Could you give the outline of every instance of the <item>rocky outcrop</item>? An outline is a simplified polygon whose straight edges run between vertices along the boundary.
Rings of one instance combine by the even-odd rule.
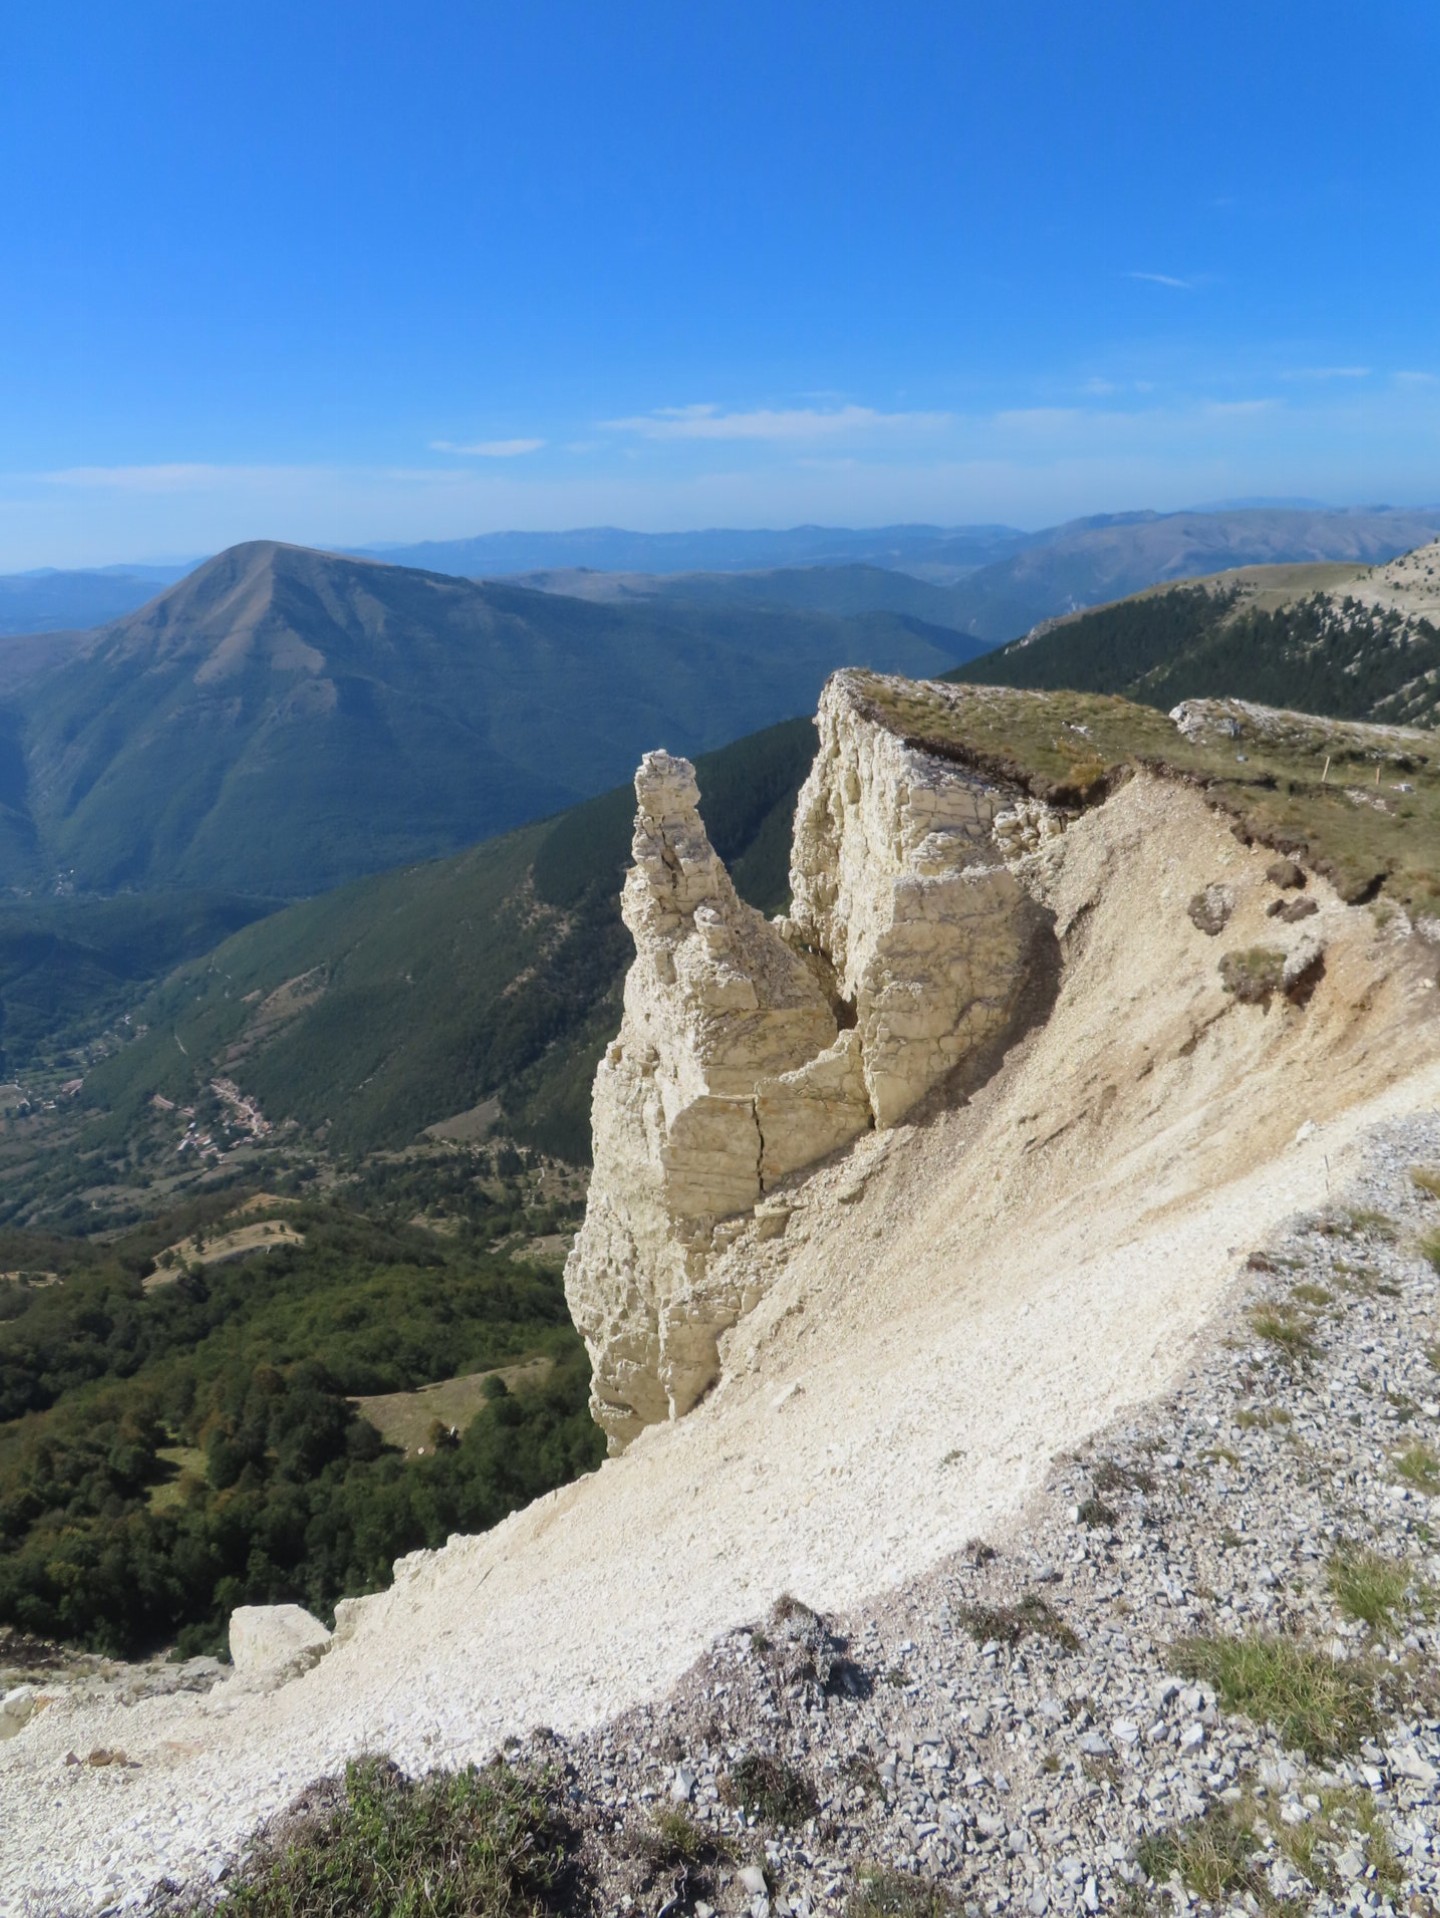
[[[626,984],[622,1028],[598,1068],[593,1099],[595,1175],[584,1225],[566,1269],[567,1297],[595,1362],[595,1416],[619,1444],[648,1423],[686,1411],[715,1376],[715,1336],[735,1315],[703,1287],[715,1222],[752,1208],[768,1183],[848,1142],[872,1123],[851,1034],[840,1034],[832,1007],[811,969],[760,914],[740,900],[700,821],[694,771],[688,761],[655,752],[646,756],[636,777],[638,812],[621,912],[637,948]]]
[[[647,754],[636,777],[637,821],[621,909],[637,950],[625,987],[623,1026],[598,1068],[593,1095],[594,1172],[586,1218],[566,1267],[567,1300],[592,1355],[594,1414],[618,1449],[648,1424],[684,1414],[718,1376],[718,1338],[752,1302],[744,1286],[716,1274],[716,1256],[767,1192],[871,1130],[895,1125],[1008,1026],[1019,998],[1039,914],[1006,862],[1058,829],[1046,809],[903,741],[872,716],[850,675],[839,674],[825,690],[818,718],[820,750],[797,807],[792,873],[793,914],[773,924],[740,900],[700,821],[693,767],[665,753]],[[769,1215],[756,1228],[763,1239],[776,1228]]]
[[[311,1669],[330,1648],[331,1634],[319,1620],[297,1604],[240,1607],[232,1612],[229,1625],[229,1648],[236,1679],[248,1689],[272,1690]]]

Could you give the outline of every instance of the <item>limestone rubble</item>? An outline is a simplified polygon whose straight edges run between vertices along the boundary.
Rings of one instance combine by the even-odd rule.
[[[566,1267],[567,1298],[594,1362],[593,1412],[618,1450],[648,1424],[683,1415],[718,1376],[718,1339],[753,1301],[714,1274],[714,1256],[767,1192],[872,1129],[893,1127],[1012,1023],[1041,916],[1006,861],[1058,829],[1045,808],[907,743],[869,716],[852,675],[838,674],[824,691],[818,716],[819,752],[797,804],[791,875],[792,915],[773,924],[740,900],[701,823],[693,767],[663,751],[646,755],[636,776],[637,821],[621,912],[636,944],[620,1032],[598,1068],[593,1097],[594,1174],[586,1219]]]

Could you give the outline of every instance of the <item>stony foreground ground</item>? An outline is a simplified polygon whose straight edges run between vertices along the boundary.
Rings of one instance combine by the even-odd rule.
[[[871,1611],[816,1626],[802,1609],[723,1640],[673,1697],[556,1752],[574,1805],[597,1835],[605,1902],[613,1909],[826,1912],[844,1909],[868,1867],[941,1881],[965,1911],[1084,1912],[1181,1908],[1372,1913],[1440,1911],[1440,1535],[1440,1276],[1419,1245],[1440,1230],[1440,1202],[1415,1184],[1411,1168],[1440,1167],[1440,1122],[1433,1116],[1386,1127],[1371,1147],[1364,1176],[1334,1205],[1250,1258],[1246,1281],[1182,1387],[1079,1459],[1059,1463],[1044,1495],[1011,1538],[975,1547]],[[1379,1720],[1348,1752],[1305,1756],[1268,1726],[1221,1708],[1214,1684],[1187,1680],[1176,1641],[1270,1634],[1383,1671]],[[652,1871],[636,1831],[678,1805],[718,1841],[719,1862]],[[1379,1632],[1346,1614],[1333,1586],[1366,1553],[1391,1562],[1391,1586],[1409,1584]],[[1177,1866],[1203,1881],[1208,1857],[1242,1827],[1240,1883],[1211,1901],[1181,1888]],[[788,1830],[726,1802],[767,1789],[814,1792],[814,1815]],[[875,1884],[871,1910],[901,1910],[902,1888]]]
[[[1440,1909],[1440,1403],[1440,1276],[1421,1248],[1440,1228],[1440,1202],[1414,1181],[1414,1169],[1440,1170],[1440,1114],[1387,1124],[1369,1142],[1360,1179],[1247,1260],[1242,1277],[1179,1388],[1056,1469],[1020,1523],[850,1616],[817,1619],[804,1596],[718,1642],[669,1696],[571,1741],[537,1730],[509,1758],[549,1773],[580,1844],[584,1908],[615,1913],[771,1913],[1215,1911],[1426,1914]],[[1255,1638],[1319,1658],[1292,1673],[1287,1732],[1236,1709],[1213,1662],[1216,1648]],[[1313,1687],[1335,1672],[1359,1682],[1318,1698]]]

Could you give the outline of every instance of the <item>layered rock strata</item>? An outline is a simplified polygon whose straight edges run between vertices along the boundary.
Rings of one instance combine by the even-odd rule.
[[[598,1068],[593,1095],[594,1172],[586,1218],[566,1266],[566,1297],[594,1364],[592,1411],[618,1450],[647,1425],[684,1414],[719,1375],[718,1340],[754,1302],[744,1284],[718,1273],[716,1257],[767,1192],[871,1130],[897,1124],[1013,1019],[1039,915],[1005,860],[1054,829],[1050,816],[955,765],[909,746],[869,716],[851,678],[838,674],[821,698],[819,755],[799,799],[793,853],[791,918],[771,924],[739,898],[701,823],[693,767],[665,753],[646,754],[636,778],[638,812],[621,913],[636,942],[620,1032]]]

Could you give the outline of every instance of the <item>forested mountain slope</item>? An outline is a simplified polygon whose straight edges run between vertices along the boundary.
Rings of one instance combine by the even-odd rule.
[[[619,918],[618,893],[630,852],[634,797],[626,785],[563,814],[445,860],[384,874],[288,909],[246,929],[171,977],[136,1013],[146,1033],[87,1077],[83,1095],[115,1136],[143,1154],[141,1120],[153,1095],[186,1101],[220,1071],[239,1080],[274,1121],[289,1119],[347,1153],[409,1142],[422,1128],[498,1095],[508,1131],[576,1161],[588,1154],[590,1082],[596,1058],[618,1022],[618,991],[630,944]],[[796,793],[814,754],[814,726],[798,719],[769,729],[697,761],[705,815],[747,898],[767,912],[785,903],[790,822]],[[174,1142],[155,1141],[158,1163]]]

